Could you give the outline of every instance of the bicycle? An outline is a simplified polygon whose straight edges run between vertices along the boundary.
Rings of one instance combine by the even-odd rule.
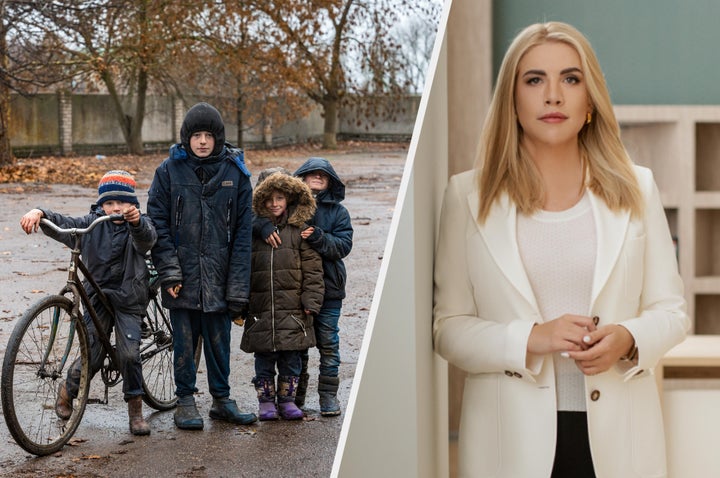
[[[51,295],[39,300],[25,312],[13,329],[3,361],[0,383],[2,390],[2,408],[9,431],[19,446],[31,453],[40,456],[56,453],[71,439],[80,423],[87,404],[95,402],[108,404],[108,388],[119,384],[122,378],[116,366],[117,361],[110,338],[99,325],[98,316],[81,281],[81,277],[91,285],[104,307],[112,312],[112,308],[80,257],[80,236],[88,233],[103,221],[124,219],[120,214],[99,217],[85,228],[62,229],[43,217],[42,223],[61,233],[70,233],[74,240],[66,285],[57,295]],[[175,407],[177,399],[174,393],[173,350],[172,329],[167,310],[161,304],[157,274],[148,259],[151,277],[150,286],[151,299],[142,323],[140,352],[142,364],[144,403],[157,410],[168,410]],[[99,372],[105,387],[104,400],[90,399],[89,333],[80,308],[81,304],[88,311],[106,355],[105,363]],[[81,363],[79,388],[71,417],[64,421],[55,414],[55,405],[59,383],[65,380],[67,369],[79,358]]]

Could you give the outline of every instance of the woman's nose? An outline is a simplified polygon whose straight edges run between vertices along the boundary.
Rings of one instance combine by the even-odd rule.
[[[561,104],[563,99],[561,90],[559,86],[555,86],[551,84],[546,88],[545,95],[545,105],[557,105]]]

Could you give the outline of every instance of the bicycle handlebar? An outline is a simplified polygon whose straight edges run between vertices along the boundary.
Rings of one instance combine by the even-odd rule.
[[[86,234],[93,230],[97,225],[103,222],[120,220],[124,222],[124,217],[119,214],[114,214],[112,215],[102,216],[96,219],[85,228],[61,228],[46,218],[41,218],[41,223],[49,227],[58,233],[68,233],[74,235],[81,235]]]

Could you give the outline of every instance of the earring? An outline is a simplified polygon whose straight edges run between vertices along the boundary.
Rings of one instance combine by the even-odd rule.
[[[592,113],[590,112],[587,113],[586,124],[590,124],[592,121]]]

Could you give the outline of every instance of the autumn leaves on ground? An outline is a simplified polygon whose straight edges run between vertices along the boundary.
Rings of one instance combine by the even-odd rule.
[[[15,165],[0,167],[0,193],[27,193],[44,189],[49,184],[70,184],[88,187],[96,187],[103,174],[111,169],[124,169],[135,176],[139,187],[148,187],[152,179],[155,169],[167,155],[162,153],[141,156],[129,155],[108,156],[102,159],[92,156],[45,157],[26,159],[17,159]],[[402,150],[407,148],[407,143],[389,143],[346,141],[338,143],[338,148],[333,150],[323,150],[319,144],[310,143],[274,149],[247,150],[245,156],[246,162],[250,170],[255,174],[266,167],[283,166],[286,160],[331,154],[338,154]]]

